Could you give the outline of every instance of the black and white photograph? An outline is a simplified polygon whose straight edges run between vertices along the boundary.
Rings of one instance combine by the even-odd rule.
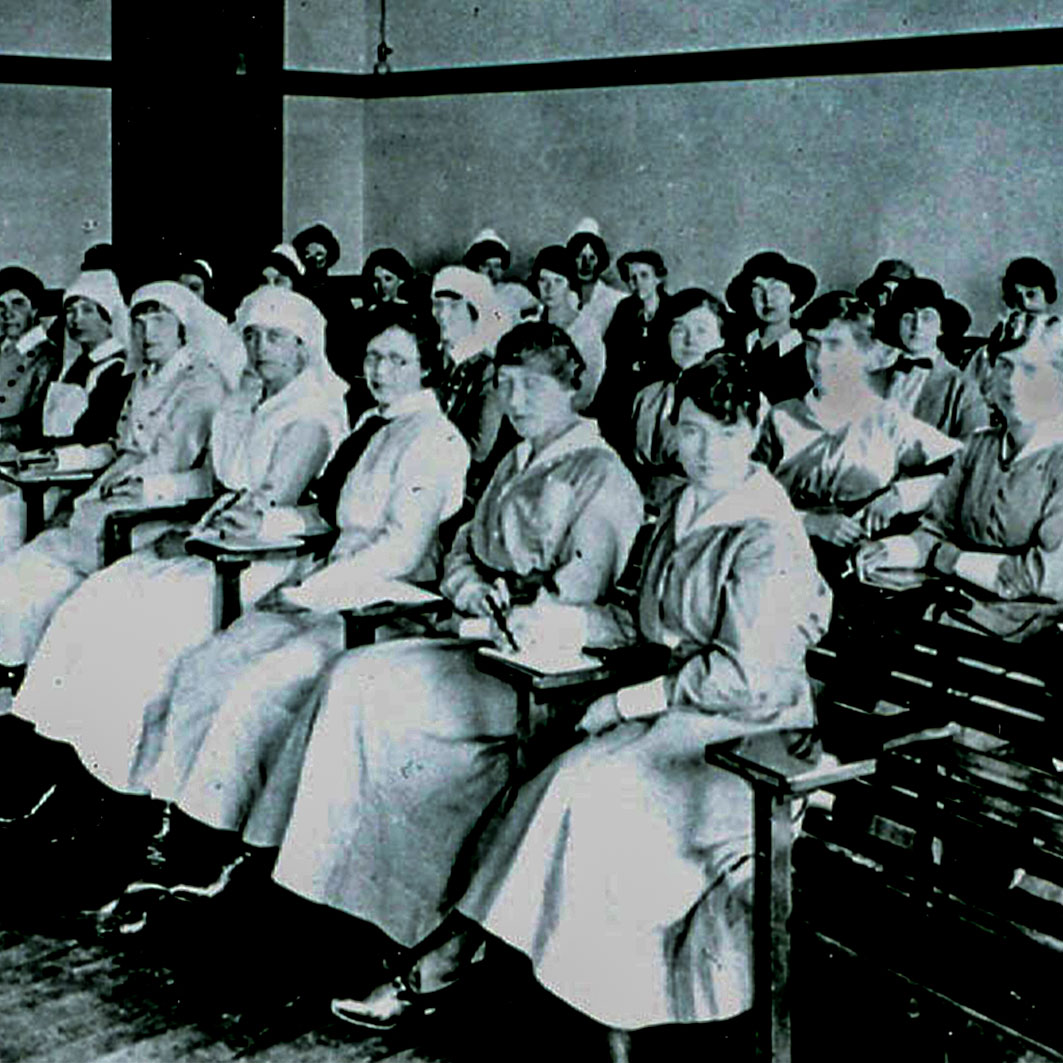
[[[1063,4],[1050,0],[491,0],[0,0],[0,1063],[639,1063],[701,1059],[721,1063],[1049,1063],[1063,1055],[1063,341]]]

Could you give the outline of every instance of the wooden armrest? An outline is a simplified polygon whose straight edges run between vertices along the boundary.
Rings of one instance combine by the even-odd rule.
[[[615,649],[590,651],[598,662],[583,669],[558,672],[544,671],[517,658],[483,654],[477,654],[477,663],[480,670],[504,680],[519,690],[528,692],[540,698],[563,696],[579,697],[598,696],[660,677],[668,673],[671,662],[671,652],[666,646],[645,642]]]
[[[335,541],[337,532],[330,530],[322,533],[309,533],[294,537],[291,542],[275,543],[235,539],[228,541],[209,538],[190,537],[185,544],[185,551],[191,555],[204,557],[216,565],[246,565],[255,561],[288,559],[304,556],[324,556]]]
[[[880,718],[874,723],[868,722],[866,738],[861,742],[847,736],[848,755],[841,757],[830,751],[833,744],[828,736],[823,739],[827,752],[815,762],[786,755],[776,739],[759,745],[756,738],[747,739],[738,746],[734,744],[708,745],[705,751],[706,761],[733,772],[757,787],[766,788],[777,798],[798,796],[875,774],[882,755],[896,749],[926,742],[935,742],[954,738],[960,731],[959,725],[951,722],[890,734],[879,726]],[[853,725],[858,717],[874,717],[874,714],[854,711]]]
[[[138,525],[154,521],[164,521],[173,523],[194,522],[208,509],[213,499],[209,498],[194,499],[179,503],[114,510],[106,515],[103,530],[103,565],[109,565],[130,553],[132,533]]]
[[[378,629],[396,621],[426,619],[430,617],[440,617],[450,611],[453,603],[441,596],[433,600],[418,602],[379,601],[363,606],[339,609],[345,625],[345,643],[348,649],[374,641]]]

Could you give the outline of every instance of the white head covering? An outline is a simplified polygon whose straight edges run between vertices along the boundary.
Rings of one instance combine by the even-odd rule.
[[[299,420],[317,421],[327,431],[332,453],[347,433],[348,425],[345,397],[347,386],[329,367],[324,354],[325,320],[315,305],[303,296],[283,288],[265,286],[250,294],[238,308],[235,329],[238,335],[248,326],[287,329],[301,340],[307,356],[305,367],[289,384],[254,408],[249,407],[245,396],[238,391],[215,418],[212,433],[212,458],[218,478],[229,488],[258,488],[268,469],[273,444],[285,426]]]
[[[109,270],[89,270],[81,273],[65,291],[63,299],[64,308],[68,301],[76,297],[86,298],[101,306],[108,314],[111,320],[113,338],[116,345],[122,349],[127,349],[129,341],[129,320],[128,311],[114,273]]]
[[[478,233],[471,242],[466,253],[478,245],[485,243],[492,243],[497,244],[504,248],[507,252],[511,250],[507,242],[492,228],[485,228]]]
[[[279,255],[291,261],[297,272],[301,276],[305,274],[305,266],[293,245],[289,243],[279,243],[271,250],[271,254]]]
[[[476,309],[478,318],[472,333],[453,347],[449,352],[454,361],[459,363],[483,351],[493,352],[498,341],[515,323],[512,310],[501,303],[490,280],[486,276],[462,266],[446,266],[435,275],[432,287],[433,298],[439,293],[454,292]]]
[[[570,234],[568,238],[569,242],[574,237],[581,234],[589,234],[602,238],[600,226],[596,219],[589,217],[584,217],[577,225]]]
[[[179,283],[170,281],[158,281],[141,287],[133,295],[130,304],[131,312],[141,303],[156,302],[165,307],[175,315],[184,327],[185,335],[184,357],[214,367],[221,375],[230,389],[235,388],[246,365],[246,352],[240,339],[233,331],[223,316],[202,302],[196,295]],[[140,368],[142,353],[131,351],[127,363],[131,369]]]

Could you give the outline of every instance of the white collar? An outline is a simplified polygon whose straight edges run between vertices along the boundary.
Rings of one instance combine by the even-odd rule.
[[[16,349],[21,354],[25,354],[42,343],[48,338],[45,329],[39,324],[38,324],[21,336],[16,342]]]
[[[802,334],[791,327],[778,341],[779,355],[781,357],[789,353],[803,342]],[[759,341],[760,337],[759,331],[754,330],[746,336],[746,347],[747,353],[751,353]]]
[[[107,359],[124,353],[124,348],[121,342],[115,337],[111,337],[99,344],[88,352],[90,360],[95,363],[99,363]]]
[[[524,439],[516,445],[515,451],[518,470],[522,471],[547,461],[552,461],[564,455],[577,450],[598,447],[608,449],[608,445],[602,437],[596,423],[581,417],[567,430],[548,444],[545,448],[532,458],[532,444]]]
[[[697,502],[694,487],[687,485],[681,492],[675,505],[674,524],[676,542],[708,527],[759,518],[795,520],[793,508],[783,488],[764,467],[755,467],[753,473],[733,490],[723,495],[696,516],[692,518]]]
[[[352,431],[357,429],[367,420],[372,417],[382,417],[389,421],[404,416],[425,412],[441,412],[436,394],[430,389],[423,388],[403,396],[385,408],[379,405],[373,407],[363,413],[359,418]]]

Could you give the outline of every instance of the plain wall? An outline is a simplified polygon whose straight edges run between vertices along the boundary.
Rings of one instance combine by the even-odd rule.
[[[111,56],[111,0],[0,0],[0,53],[42,56],[103,59]]]
[[[837,0],[529,0],[404,0],[387,6],[387,38],[395,53],[390,60],[395,71],[439,66],[594,57],[903,36],[1063,25],[1063,6],[1056,0]],[[311,57],[293,47],[292,58],[313,69],[371,70],[379,23],[380,0],[303,0],[291,0],[290,26],[315,41],[316,53]],[[358,36],[352,23],[364,17],[364,53],[360,56],[343,49]],[[308,12],[317,12],[318,20],[309,32],[299,28]]]
[[[323,221],[334,231],[341,245],[341,257],[333,273],[359,273],[362,261],[364,143],[363,132],[364,102],[350,99],[287,97],[284,106],[284,237],[289,240],[300,230],[317,221]]]
[[[525,272],[538,246],[565,239],[579,217],[597,217],[615,258],[624,249],[651,246],[665,254],[672,290],[694,283],[722,292],[729,278],[752,251],[773,245],[816,267],[823,287],[852,287],[883,257],[904,256],[922,273],[938,278],[976,313],[976,328],[989,329],[998,311],[998,279],[1010,257],[1031,253],[1063,268],[1059,247],[1063,178],[1058,159],[1063,68],[1043,68],[422,99],[370,101],[365,114],[365,248],[394,243],[423,268],[459,259],[469,239],[481,226],[494,225],[514,246],[514,273]]]
[[[110,128],[110,94],[108,90],[0,85],[0,136],[4,145],[0,155],[0,265],[18,262],[36,271],[49,286],[62,287],[75,275],[86,246],[111,239]]]

